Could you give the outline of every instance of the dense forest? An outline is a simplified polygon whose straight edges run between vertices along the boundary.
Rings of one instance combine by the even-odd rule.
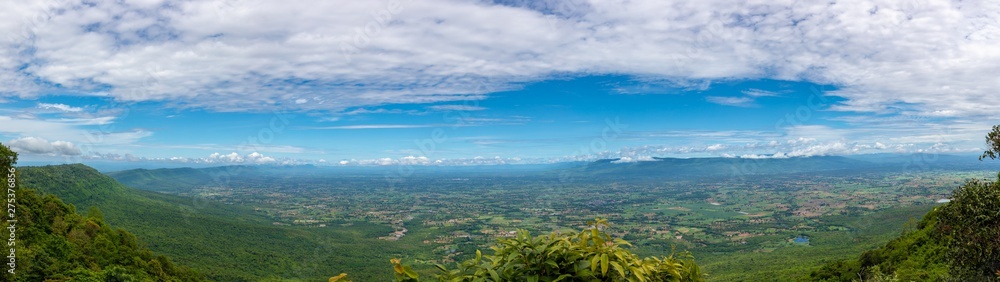
[[[73,205],[67,204],[54,195],[41,195],[29,188],[18,187],[16,179],[19,173],[13,166],[16,162],[17,154],[0,144],[1,167],[4,171],[3,181],[8,187],[8,206],[2,213],[3,218],[17,220],[6,225],[5,231],[16,231],[14,242],[9,240],[7,246],[16,251],[15,265],[7,265],[2,277],[5,281],[203,281],[204,277],[184,266],[177,265],[165,256],[155,254],[144,247],[143,243],[127,230],[113,228],[103,220],[103,215],[99,209],[93,208],[85,215],[77,213]]]

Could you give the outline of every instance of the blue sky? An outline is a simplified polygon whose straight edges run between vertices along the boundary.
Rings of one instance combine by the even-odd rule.
[[[655,157],[783,157],[885,153],[981,153],[982,137],[1000,118],[991,107],[999,104],[1000,49],[997,4],[938,1],[845,1],[833,3],[760,3],[640,1],[436,1],[426,0],[269,2],[265,1],[58,1],[0,4],[0,31],[10,35],[0,40],[0,141],[20,152],[22,160],[45,162],[113,162],[171,165],[276,164],[379,165],[404,164],[449,165],[562,162],[614,158],[637,162]]]

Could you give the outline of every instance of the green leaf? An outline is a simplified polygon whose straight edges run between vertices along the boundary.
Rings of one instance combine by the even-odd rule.
[[[562,274],[556,279],[551,282],[558,282],[563,280],[566,279],[572,278],[572,275],[568,274]]]
[[[488,271],[491,277],[494,281],[501,281],[500,278],[500,277],[496,271],[492,269],[488,269]]]
[[[405,266],[403,267],[404,271],[404,274],[410,278],[415,279],[416,279],[420,276],[415,271],[414,272],[410,266]]]
[[[596,272],[598,265],[599,256],[596,256],[596,255],[591,259],[590,263],[591,262],[590,268],[592,272]]]
[[[621,277],[626,277],[626,275],[624,269],[621,265],[621,264],[615,261],[610,262],[610,263],[613,269],[617,271]]]
[[[602,266],[601,264],[602,275],[606,275],[609,268],[609,258],[607,254],[602,254],[601,256],[601,260]]]

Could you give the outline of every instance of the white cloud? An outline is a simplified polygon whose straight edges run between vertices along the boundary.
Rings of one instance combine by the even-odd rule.
[[[428,124],[364,124],[362,125],[352,125],[338,126],[316,127],[302,127],[305,129],[316,129],[339,130],[345,130],[368,129],[394,129],[417,128],[422,128],[442,126],[449,126],[451,125]]]
[[[485,107],[470,105],[436,105],[427,107],[428,109],[438,111],[479,111],[486,110]]]
[[[373,109],[360,108],[342,113],[344,115],[348,115],[371,114],[400,114],[405,112],[400,109],[383,109],[385,108]],[[332,120],[335,121],[337,120]]]
[[[776,92],[758,89],[754,89],[753,88],[745,90],[744,90],[740,92],[750,97],[768,97],[779,96],[780,94]]]
[[[776,92],[751,88],[740,92],[744,96],[723,97],[725,96],[706,96],[706,101],[713,103],[723,105],[742,107],[759,107],[756,103],[756,99],[762,97],[768,97],[779,96],[780,94]]]
[[[39,103],[36,107],[43,109],[54,109],[65,112],[79,112],[83,111],[83,109],[79,107],[73,107],[68,105],[62,104]]]
[[[151,136],[152,132],[140,129],[125,131],[120,131],[112,124],[116,117],[76,118],[63,118],[43,119],[33,116],[20,115],[15,117],[7,116],[0,116],[0,133],[5,133],[17,136],[32,136],[52,140],[64,140],[87,146],[106,146],[128,144],[133,143],[145,137]]]
[[[7,145],[13,150],[22,154],[32,154],[58,156],[75,156],[81,154],[81,150],[75,146],[72,142],[62,141],[54,141],[50,142],[44,139],[35,137],[24,137],[8,141]]]
[[[274,163],[278,160],[272,157],[266,156],[257,152],[253,152],[246,155],[242,155],[236,152],[232,152],[228,154],[221,154],[216,152],[211,154],[206,158],[185,160],[185,162],[207,163],[226,164],[263,164]]]
[[[708,151],[714,151],[723,150],[727,148],[727,146],[722,144],[714,144],[714,145],[707,146],[705,150]]]
[[[843,155],[848,154],[851,152],[846,144],[841,142],[833,142],[824,144],[812,145],[802,148],[798,148],[786,153],[787,156],[792,157],[823,156],[830,155]]]
[[[655,159],[650,156],[639,156],[633,157],[624,156],[610,163],[631,163],[649,161],[656,161]]]
[[[246,156],[246,159],[250,162],[259,164],[268,163],[272,163],[276,161],[273,157],[271,157],[265,156],[257,152],[254,152]]]
[[[286,145],[249,144],[237,145],[202,144],[194,144],[192,145],[148,145],[149,147],[179,149],[191,149],[211,151],[214,150],[230,150],[234,148],[240,151],[249,151],[267,153],[289,153],[293,154],[308,153],[307,149],[302,147]]]
[[[11,34],[0,41],[0,95],[39,96],[50,83],[93,95],[110,95],[122,101],[166,101],[173,105],[233,111],[283,107],[331,110],[395,103],[426,103],[483,99],[482,95],[555,76],[601,74],[624,74],[694,84],[714,80],[760,79],[803,80],[838,86],[832,94],[848,99],[834,108],[842,111],[891,112],[896,104],[918,114],[944,116],[991,116],[1000,100],[1000,82],[992,75],[1000,72],[1000,29],[996,25],[1000,2],[853,0],[834,2],[758,2],[702,1],[679,4],[667,1],[575,1],[578,5],[546,1],[500,5],[475,0],[437,1],[362,1],[340,2],[312,1],[191,1],[144,5],[112,1],[81,5],[76,0],[29,6],[17,1],[0,2],[0,32]],[[715,99],[716,102],[747,106],[746,98]],[[751,97],[767,96],[765,92],[745,91]]]
[[[773,154],[768,155],[760,154],[746,154],[739,156],[739,158],[748,159],[761,159],[782,158],[786,158],[791,157],[781,152]]]
[[[752,98],[746,97],[734,97],[712,96],[706,96],[706,100],[709,102],[722,105],[742,107],[753,107],[757,106]]]

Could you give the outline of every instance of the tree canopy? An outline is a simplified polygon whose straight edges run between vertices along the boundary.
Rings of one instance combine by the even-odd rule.
[[[979,157],[980,161],[986,158],[995,159],[1000,155],[1000,125],[994,125],[991,132],[987,133],[986,140],[987,150]]]
[[[93,207],[87,215],[78,214],[73,206],[65,203],[54,195],[41,195],[30,189],[19,186],[20,180],[16,179],[12,198],[8,189],[8,203],[15,204],[16,238],[13,247],[16,251],[16,267],[13,274],[4,270],[0,276],[1,281],[202,281],[202,276],[182,266],[176,265],[166,257],[155,254],[144,247],[135,235],[122,229],[114,229],[103,221],[100,209]],[[17,162],[17,153],[0,143],[0,168],[6,184],[8,172]],[[8,219],[11,209],[3,209],[0,216]]]
[[[668,281],[704,281],[704,275],[689,253],[673,254],[666,257],[653,257],[641,258],[627,249],[632,244],[622,239],[613,238],[602,230],[610,225],[605,219],[598,218],[591,222],[589,228],[574,234],[570,233],[562,234],[554,232],[546,236],[532,236],[527,230],[519,230],[514,238],[500,238],[495,246],[491,247],[493,254],[485,256],[477,249],[475,258],[459,263],[455,269],[449,269],[443,265],[436,265],[439,272],[432,280],[455,282],[478,281],[543,281],[547,282],[564,281],[647,281],[651,282]],[[397,259],[391,261],[397,281],[420,281],[420,275]],[[347,274],[330,277],[330,281],[345,281]]]

